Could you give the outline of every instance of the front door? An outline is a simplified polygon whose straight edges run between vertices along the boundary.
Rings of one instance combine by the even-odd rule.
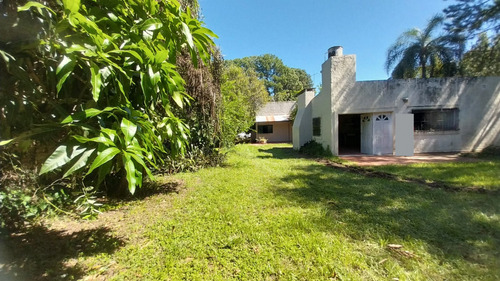
[[[373,154],[378,155],[389,154],[393,154],[392,116],[391,113],[377,113],[373,115]]]
[[[361,117],[361,153],[366,154],[373,154],[373,123],[372,125],[373,119],[373,114],[369,113],[371,114],[362,114]]]

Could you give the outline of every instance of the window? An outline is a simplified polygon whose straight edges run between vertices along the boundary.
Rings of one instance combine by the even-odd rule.
[[[384,115],[378,115],[375,120],[376,121],[389,121],[389,117],[387,115],[383,114]]]
[[[439,109],[417,110],[413,110],[412,112],[414,115],[414,131],[454,131],[459,130],[459,110],[455,108],[453,109]]]
[[[258,133],[261,134],[272,134],[273,132],[273,125],[259,125],[258,128]]]
[[[319,117],[312,119],[313,125],[313,136],[321,136],[321,118]]]

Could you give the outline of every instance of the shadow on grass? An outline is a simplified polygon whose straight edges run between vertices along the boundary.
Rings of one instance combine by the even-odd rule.
[[[44,227],[32,227],[29,232],[12,235],[7,238],[5,237],[0,240],[0,248],[2,252],[0,255],[0,280],[77,280],[84,276],[84,269],[79,266],[76,259],[82,256],[91,256],[103,253],[111,253],[115,251],[120,247],[124,245],[124,241],[110,234],[110,229],[103,227],[79,231],[71,233],[67,232],[51,230]]]
[[[131,201],[141,201],[151,196],[161,194],[179,193],[184,186],[184,182],[177,180],[172,180],[168,181],[158,181],[148,182],[144,187],[137,189],[135,194],[133,195],[128,194],[129,196],[127,199]]]
[[[285,159],[306,158],[311,158],[306,155],[302,154],[301,154],[293,150],[293,148],[289,147],[273,147],[269,148],[259,148],[258,150],[260,154],[265,154],[257,156],[257,158],[264,159],[271,159],[269,158],[278,159]]]
[[[354,239],[365,240],[372,240],[377,243],[384,239],[391,243],[400,243],[413,239],[424,242],[430,246],[427,252],[448,259],[464,259],[473,263],[486,264],[500,260],[500,223],[493,217],[500,214],[500,196],[490,196],[479,194],[452,193],[440,190],[432,190],[411,184],[406,184],[389,180],[368,178],[353,173],[337,171],[327,167],[312,164],[294,171],[295,173],[278,180],[294,184],[292,189],[276,185],[275,194],[303,206],[322,204],[329,210],[325,216],[319,219],[316,224],[322,231],[343,231]]]
[[[374,170],[386,172],[403,176],[410,176],[415,178],[430,179],[465,187],[483,187],[492,190],[500,190],[500,161],[494,161],[468,162],[463,162],[432,164],[420,166],[413,165],[409,166],[399,165],[393,165],[374,167]]]
[[[132,195],[128,192],[127,188],[123,188],[123,192],[118,195],[108,196],[101,202],[106,206],[108,210],[117,208],[121,206],[126,203],[131,202],[141,201],[155,195],[163,194],[180,193],[184,187],[184,183],[179,180],[170,180],[168,181],[149,181],[144,183],[143,187],[137,189],[135,193]]]

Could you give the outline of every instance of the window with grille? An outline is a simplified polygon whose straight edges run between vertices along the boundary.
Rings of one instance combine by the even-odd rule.
[[[313,136],[321,136],[321,118],[319,117],[312,119],[313,124]]]
[[[455,108],[451,109],[437,109],[415,110],[411,111],[414,115],[414,130],[417,131],[431,132],[434,131],[454,131],[459,130],[459,110]]]

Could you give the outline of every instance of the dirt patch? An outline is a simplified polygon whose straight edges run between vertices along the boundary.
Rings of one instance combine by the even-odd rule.
[[[120,269],[118,264],[112,260],[109,265],[89,265],[80,263],[81,257],[90,257],[101,254],[110,254],[129,244],[140,244],[145,241],[144,232],[151,225],[168,216],[171,209],[173,196],[183,196],[186,190],[182,181],[166,181],[157,184],[159,188],[169,191],[154,195],[152,194],[144,195],[137,200],[127,202],[117,209],[104,212],[95,220],[83,220],[64,217],[46,220],[37,225],[23,231],[16,232],[0,238],[0,280],[77,280],[86,276],[92,280],[106,280],[107,276]],[[88,276],[89,271],[99,272],[91,276]]]

